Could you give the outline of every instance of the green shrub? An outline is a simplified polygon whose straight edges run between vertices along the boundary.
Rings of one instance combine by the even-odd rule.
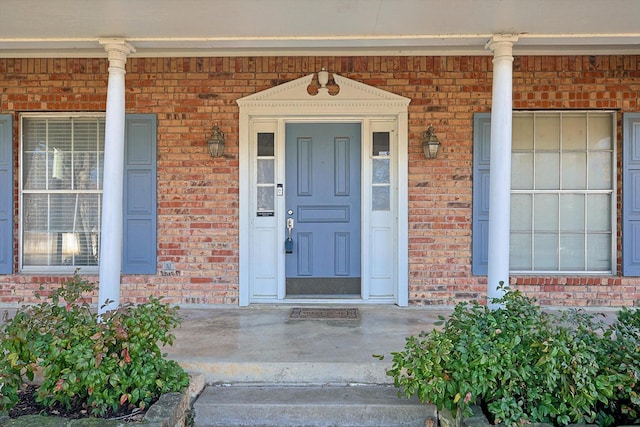
[[[608,366],[618,375],[619,381],[614,391],[614,397],[603,411],[608,414],[616,414],[609,417],[620,421],[633,420],[640,425],[640,310],[631,310],[624,307],[618,314],[616,322],[607,330],[601,357],[608,362]]]
[[[0,354],[0,409],[9,409],[18,401],[17,392],[27,380],[32,380],[36,371],[41,371],[43,380],[35,400],[47,408],[61,405],[68,409],[79,405],[95,416],[103,416],[109,412],[116,413],[122,409],[145,408],[162,394],[171,391],[181,391],[188,385],[189,377],[176,362],[167,360],[161,352],[159,344],[170,345],[175,338],[169,331],[179,325],[178,308],[164,304],[157,298],[150,298],[148,302],[140,305],[124,305],[99,317],[82,297],[84,293],[94,291],[95,285],[81,278],[76,272],[71,279],[52,292],[47,302],[21,308],[12,319],[4,324],[1,331]]]
[[[471,416],[471,405],[481,402],[496,421],[515,426],[529,422],[542,422],[558,425],[573,423],[596,423],[607,426],[619,422],[638,422],[640,360],[638,359],[640,338],[640,318],[637,311],[623,310],[614,326],[606,326],[593,315],[574,310],[555,315],[545,312],[531,299],[518,292],[506,289],[504,297],[493,301],[500,308],[493,310],[476,302],[458,304],[449,318],[440,317],[440,329],[407,338],[404,351],[392,353],[392,366],[387,373],[394,378],[394,383],[407,398],[416,394],[422,402],[428,402],[462,416]]]

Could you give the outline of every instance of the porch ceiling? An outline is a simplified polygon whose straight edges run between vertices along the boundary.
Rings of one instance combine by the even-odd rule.
[[[519,34],[519,40],[514,46],[515,55],[538,54],[640,54],[640,1],[636,0],[0,0],[0,57],[105,57],[105,50],[97,41],[101,38],[124,38],[134,46],[138,57],[175,56],[366,55],[370,54],[407,55],[431,55],[490,54],[483,46],[493,34]]]

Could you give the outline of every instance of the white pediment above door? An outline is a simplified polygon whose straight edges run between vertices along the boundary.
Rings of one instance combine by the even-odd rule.
[[[317,93],[309,94],[309,87],[313,82],[315,74],[314,73],[240,99],[236,101],[241,109],[250,114],[258,114],[262,113],[277,114],[296,112],[301,115],[326,113],[343,114],[349,111],[370,114],[396,114],[406,110],[411,99],[335,74],[330,75],[340,90],[335,94],[330,94],[326,88],[319,88]]]

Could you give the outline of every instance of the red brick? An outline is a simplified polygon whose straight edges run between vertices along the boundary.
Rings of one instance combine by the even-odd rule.
[[[411,304],[423,306],[451,304],[484,291],[487,278],[470,275],[471,245],[473,112],[490,112],[492,72],[490,55],[472,57],[333,57],[129,58],[126,65],[126,111],[158,114],[158,137],[159,263],[172,260],[182,276],[123,276],[123,300],[139,301],[148,293],[168,296],[175,303],[237,304],[238,290],[238,107],[235,100],[316,71],[321,67],[412,99],[409,109],[409,296]],[[527,56],[514,58],[513,108],[521,109],[614,109],[624,113],[638,111],[640,56],[552,57]],[[105,111],[107,74],[107,59],[7,59],[0,59],[0,113],[15,114],[25,111]],[[524,292],[553,305],[632,305],[640,293],[640,279],[627,277],[551,276],[528,275],[511,279],[511,283]],[[64,278],[53,275],[16,275],[0,276],[0,285],[11,285],[14,295],[0,295],[0,303],[15,298],[31,301],[40,284],[53,288]],[[218,121],[227,137],[227,154],[223,159],[210,160],[204,142],[211,132],[212,120]],[[434,124],[443,144],[438,160],[426,162],[423,156],[419,139],[429,122]],[[18,124],[16,119],[16,171],[18,163]],[[17,181],[14,212],[18,213]],[[621,119],[616,130],[621,141]],[[141,289],[128,287],[140,283]],[[621,216],[621,202],[616,211]]]

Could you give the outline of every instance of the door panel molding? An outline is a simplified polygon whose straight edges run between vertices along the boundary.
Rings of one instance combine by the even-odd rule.
[[[297,145],[298,145],[297,150],[298,155],[297,160],[298,165],[297,166],[297,192],[298,196],[313,196],[313,152],[312,147],[313,141],[309,138],[305,137],[303,138],[298,138]]]
[[[334,264],[335,268],[334,273],[335,276],[351,276],[350,263],[351,242],[350,239],[351,236],[349,232],[334,232]]]
[[[314,234],[310,232],[301,232],[297,234],[297,246],[294,250],[301,254],[297,258],[297,276],[313,276],[314,272],[314,257],[313,248]]]
[[[349,177],[351,176],[350,165],[350,145],[352,142],[347,138],[334,138],[334,163],[335,167],[334,172],[334,196],[350,196],[350,181]]]

